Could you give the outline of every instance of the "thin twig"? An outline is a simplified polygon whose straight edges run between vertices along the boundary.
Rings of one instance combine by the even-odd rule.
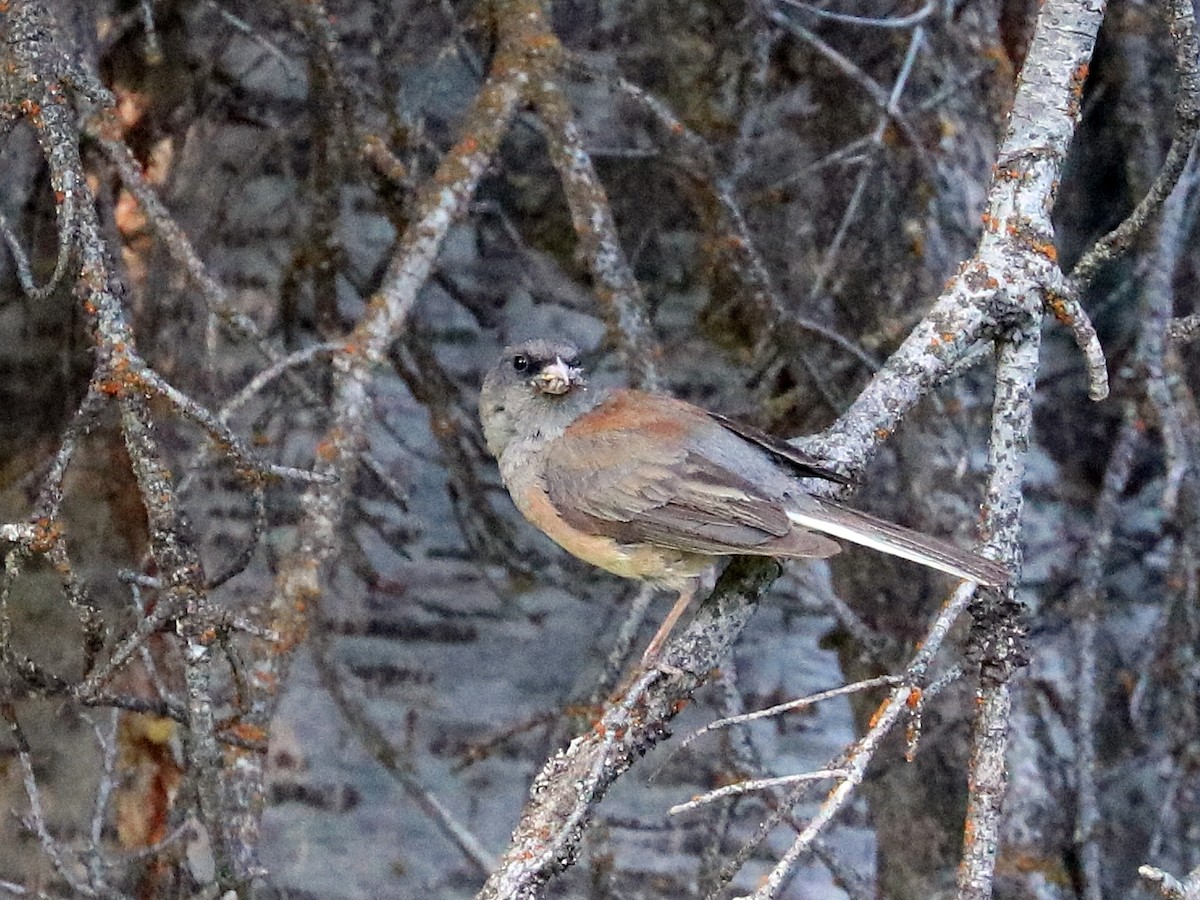
[[[693,798],[686,802],[668,808],[668,814],[677,815],[700,807],[726,797],[737,796],[752,792],[763,791],[778,787],[793,786],[800,783],[830,779],[843,779],[850,773],[842,769],[822,769],[803,773],[766,778],[753,779],[724,786]]]
[[[881,686],[895,686],[901,682],[901,677],[892,675],[884,675],[828,690],[752,712],[719,719],[697,730],[682,741],[679,749],[681,750],[702,736],[712,731],[779,715],[807,707],[826,700],[848,695]]]

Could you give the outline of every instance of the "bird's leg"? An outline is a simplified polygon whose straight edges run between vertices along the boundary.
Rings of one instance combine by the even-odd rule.
[[[658,656],[671,631],[690,603],[697,591],[697,583],[693,581],[680,591],[679,596],[675,603],[646,648],[642,657],[643,665],[648,668],[658,663]]]

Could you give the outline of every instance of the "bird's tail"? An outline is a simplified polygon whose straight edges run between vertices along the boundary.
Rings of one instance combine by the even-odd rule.
[[[1001,563],[961,549],[945,540],[928,536],[826,499],[814,497],[815,506],[804,510],[788,510],[788,516],[799,527],[864,546],[984,585],[997,585],[1009,580],[1009,571]]]

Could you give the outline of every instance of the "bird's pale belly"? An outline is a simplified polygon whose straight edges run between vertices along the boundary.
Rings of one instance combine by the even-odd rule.
[[[513,494],[514,500],[522,513],[556,543],[578,558],[621,577],[659,582],[669,586],[679,587],[707,570],[715,561],[713,557],[649,544],[626,544],[605,536],[591,535],[574,528],[563,520],[540,486],[535,485]]]

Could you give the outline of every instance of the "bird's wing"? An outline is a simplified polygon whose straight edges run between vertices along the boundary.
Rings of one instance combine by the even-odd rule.
[[[782,503],[707,452],[715,431],[723,430],[698,409],[667,397],[622,390],[572,424],[561,437],[548,444],[544,475],[549,499],[570,526],[628,543],[650,543],[690,552],[712,554],[767,553],[773,555],[827,557],[838,550],[835,542],[795,527]],[[762,452],[747,444],[747,452]]]
[[[740,437],[757,445],[771,455],[775,461],[792,470],[800,477],[821,479],[844,485],[854,485],[854,480],[831,469],[811,457],[790,443],[737,420],[731,419],[721,414],[709,411],[707,415],[722,426]]]

